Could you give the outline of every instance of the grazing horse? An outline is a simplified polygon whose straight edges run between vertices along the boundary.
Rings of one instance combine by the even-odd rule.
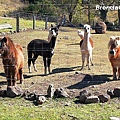
[[[60,26],[61,25],[57,25],[55,26],[51,26],[50,30],[49,31],[50,37],[48,37],[48,41],[40,39],[35,39],[30,42],[27,47],[28,55],[28,64],[29,72],[31,72],[31,61],[33,64],[34,70],[37,71],[35,63],[36,60],[39,55],[42,56],[43,56],[44,66],[44,73],[46,76],[47,72],[47,68],[48,66],[48,71],[50,74],[50,69],[51,59],[53,55],[54,51],[54,48],[56,43],[56,39],[58,34],[58,30]]]
[[[85,58],[87,58],[87,62],[88,70],[90,70],[90,61],[92,66],[93,66],[92,60],[92,56],[93,42],[91,38],[90,37],[91,33],[90,35],[90,28],[91,30],[90,25],[86,24],[84,26],[84,35],[82,31],[81,34],[79,30],[78,33],[79,37],[80,36],[82,40],[80,42],[80,46],[82,57],[82,65],[81,70],[82,70],[84,66]]]
[[[23,81],[23,70],[24,62],[24,58],[22,50],[22,47],[18,44],[14,44],[12,40],[8,37],[3,37],[5,38],[0,38],[0,58],[2,58],[2,62],[4,67],[4,69],[6,76],[7,82],[7,86],[15,86],[16,80],[20,80],[20,83],[24,82]]]
[[[110,62],[112,67],[113,73],[113,80],[120,79],[120,36],[112,36],[111,35],[110,40],[108,44],[109,51],[108,56]],[[117,79],[117,75],[118,73],[118,77]]]

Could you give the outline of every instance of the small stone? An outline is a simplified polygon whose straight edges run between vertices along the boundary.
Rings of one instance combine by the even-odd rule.
[[[97,97],[101,100],[99,101],[103,103],[106,102],[110,100],[110,96],[106,94],[103,95],[103,94],[102,94]]]
[[[110,117],[110,120],[120,120],[120,117]]]
[[[51,98],[54,96],[55,89],[54,88],[52,83],[51,86],[50,84],[47,90],[47,96]]]
[[[66,97],[64,98],[69,97],[68,93],[62,88],[57,88],[54,93],[55,96],[58,97]]]
[[[84,90],[80,92],[79,101],[83,103],[85,103],[87,97],[92,95],[90,94],[92,93],[90,93],[86,90]]]
[[[115,87],[113,92],[115,97],[120,97],[120,87],[116,88]]]
[[[46,100],[47,99],[43,96],[38,96],[36,100],[36,103],[39,105],[43,104]]]
[[[23,91],[20,87],[16,86],[7,86],[6,96],[8,97],[12,97],[11,98],[19,96],[23,94]]]
[[[107,92],[107,93],[112,99],[114,96],[113,90],[108,89]]]

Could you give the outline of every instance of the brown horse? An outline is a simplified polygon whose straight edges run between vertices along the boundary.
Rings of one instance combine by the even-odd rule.
[[[110,37],[110,40],[108,44],[109,49],[109,53],[108,54],[109,60],[111,64],[113,72],[113,80],[120,79],[120,37],[118,36],[114,36]],[[118,77],[117,79],[117,75],[118,73]]]
[[[3,37],[5,38],[0,38],[0,56],[2,59],[3,64],[5,73],[6,74],[7,84],[9,86],[15,86],[16,80],[20,80],[20,83],[24,82],[23,81],[23,70],[24,62],[24,58],[22,50],[22,47],[18,44],[14,44],[12,40],[8,37]]]

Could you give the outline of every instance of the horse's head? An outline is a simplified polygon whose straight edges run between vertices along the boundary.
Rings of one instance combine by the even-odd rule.
[[[4,38],[0,38],[0,56],[1,58],[5,56],[6,55],[8,51],[7,42],[7,37],[2,37]]]
[[[108,44],[109,49],[117,48],[120,47],[120,36],[112,36],[111,35],[110,40]]]
[[[48,41],[50,41],[52,37],[57,37],[58,33],[58,28],[59,30],[60,25],[53,26],[51,23],[51,28],[49,30]]]
[[[91,28],[90,25],[86,24],[84,26],[84,32],[86,33],[90,33]]]
[[[110,40],[108,44],[108,48],[110,49],[109,53],[112,55],[115,55],[117,50],[118,47],[119,49],[120,45],[120,36],[112,36],[111,35]]]

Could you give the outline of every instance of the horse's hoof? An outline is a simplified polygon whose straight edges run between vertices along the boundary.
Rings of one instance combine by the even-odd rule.
[[[84,69],[82,68],[84,67],[80,68],[80,71]]]
[[[88,70],[91,70],[89,67]]]
[[[91,66],[94,66],[94,64],[91,64]]]
[[[113,80],[117,80],[116,76],[115,78],[114,76]]]

